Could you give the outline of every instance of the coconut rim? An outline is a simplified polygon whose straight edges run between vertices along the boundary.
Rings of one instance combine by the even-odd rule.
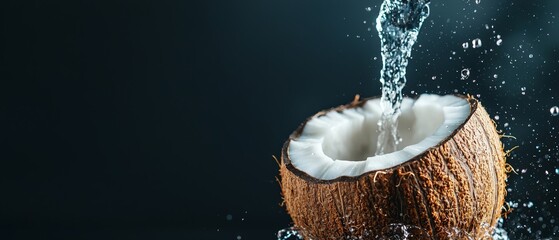
[[[464,99],[469,103],[470,108],[470,112],[463,122],[454,129],[447,137],[420,153],[414,156],[405,162],[391,167],[367,171],[359,175],[353,176],[340,176],[336,178],[327,180],[314,177],[303,171],[295,167],[291,162],[289,154],[289,146],[291,141],[299,137],[302,133],[307,123],[314,118],[323,116],[330,112],[335,111],[340,113],[348,109],[363,107],[367,101],[380,98],[379,96],[376,96],[363,99],[359,99],[359,96],[356,96],[355,100],[348,104],[342,105],[321,111],[307,118],[289,137],[285,142],[282,148],[281,156],[282,163],[287,169],[295,175],[309,182],[322,183],[349,182],[355,181],[372,173],[380,171],[391,171],[405,166],[425,157],[431,149],[438,148],[454,137],[466,125],[477,110],[479,101],[470,95],[454,94],[449,94],[453,96]],[[410,99],[418,100],[419,95]]]

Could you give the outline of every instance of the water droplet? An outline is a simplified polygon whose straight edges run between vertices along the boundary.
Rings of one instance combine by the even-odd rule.
[[[231,221],[233,217],[231,214],[227,214],[226,216],[226,220]]]
[[[381,236],[384,236],[379,239],[426,239],[428,235],[422,227],[411,225],[407,225],[400,223],[392,223],[385,227],[381,231]]]
[[[482,42],[479,38],[475,38],[477,39],[472,40],[472,48],[478,48],[482,46]]]
[[[554,116],[558,116],[559,114],[559,107],[557,106],[553,106],[550,110],[551,115]],[[556,171],[557,173],[557,170]]]
[[[494,117],[495,120],[499,120],[501,118],[497,115],[495,116]]]
[[[303,240],[303,239],[302,235],[294,228],[293,227],[284,229],[278,231],[277,235],[277,239],[280,240],[287,240],[292,239]]]
[[[496,42],[497,47],[498,46],[501,46],[503,41],[502,39],[498,39]]]
[[[555,173],[559,175],[559,168],[556,168],[555,171]]]
[[[371,7],[367,7],[364,9],[368,12],[370,12],[372,10]]]
[[[462,70],[461,73],[461,80],[466,80],[470,75],[470,70],[466,68]]]
[[[481,0],[475,0],[476,5],[477,4],[480,4]]]
[[[494,74],[493,76],[494,78],[498,78],[498,74]]]
[[[462,45],[463,48],[466,49],[470,46],[469,45],[468,42],[464,42]]]
[[[432,80],[436,80],[438,78],[436,76],[432,76]]]
[[[531,202],[528,202],[526,206],[529,208],[533,207],[534,203],[533,205],[533,202],[529,201]]]
[[[529,58],[533,58],[533,54],[529,54]]]

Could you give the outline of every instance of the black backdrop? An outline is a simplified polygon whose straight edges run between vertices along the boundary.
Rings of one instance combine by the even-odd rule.
[[[305,118],[322,109],[349,102],[355,93],[370,97],[379,94],[380,47],[373,24],[381,1],[305,1],[283,0],[205,1],[5,1],[1,3],[0,68],[0,234],[11,239],[273,239],[277,230],[291,226],[289,218],[281,206],[280,190],[276,181],[278,167],[272,156],[279,155],[283,142]],[[421,32],[408,71],[407,96],[425,92],[444,94],[456,92],[477,95],[505,133],[517,138],[505,140],[506,147],[521,146],[508,159],[519,173],[510,177],[508,201],[519,206],[504,225],[514,239],[550,236],[557,231],[556,185],[558,118],[550,116],[549,109],[558,104],[559,30],[557,1],[483,1],[476,5],[472,0],[432,1],[431,14]],[[461,44],[479,37],[483,42],[483,48],[463,50]],[[460,71],[468,67],[472,74],[467,80],[460,80]],[[503,39],[503,46],[496,46],[497,34]]]

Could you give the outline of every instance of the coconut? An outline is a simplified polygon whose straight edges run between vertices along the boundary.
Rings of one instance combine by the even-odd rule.
[[[415,99],[405,98],[402,104],[402,112],[398,119],[398,130],[402,140],[395,152],[375,156],[379,118],[381,114],[380,99],[376,98],[362,100],[358,99],[347,105],[320,112],[306,120],[286,141],[282,150],[280,167],[281,187],[285,206],[295,225],[307,239],[379,239],[391,224],[401,224],[415,226],[423,230],[427,239],[448,239],[451,229],[459,229],[475,239],[488,238],[487,230],[496,224],[504,204],[506,175],[505,166],[505,153],[494,123],[479,102],[472,97],[450,95],[444,96],[424,94]]]

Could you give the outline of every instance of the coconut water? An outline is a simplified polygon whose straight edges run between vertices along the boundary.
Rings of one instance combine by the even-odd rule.
[[[386,154],[395,151],[400,140],[398,136],[397,129],[398,125],[397,120],[401,112],[401,105],[403,98],[402,90],[406,82],[406,68],[411,55],[411,50],[417,39],[421,27],[424,21],[429,16],[429,6],[430,0],[385,0],[381,6],[379,15],[376,21],[376,28],[379,34],[381,41],[381,53],[383,64],[380,79],[382,86],[381,106],[382,110],[381,118],[378,123],[380,131],[377,144],[376,155]]]

